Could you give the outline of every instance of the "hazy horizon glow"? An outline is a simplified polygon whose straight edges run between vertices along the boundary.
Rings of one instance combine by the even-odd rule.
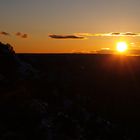
[[[1,10],[0,15],[1,19],[0,34],[0,41],[5,43],[9,43],[15,47],[16,52],[29,53],[60,53],[83,52],[91,52],[95,50],[101,50],[102,48],[106,48],[115,49],[117,42],[123,41],[127,42],[130,49],[140,49],[140,33],[139,26],[140,18],[139,20],[140,8],[139,10],[140,1],[136,0],[120,0],[116,1],[108,0],[58,0],[11,0],[0,0],[0,7]]]

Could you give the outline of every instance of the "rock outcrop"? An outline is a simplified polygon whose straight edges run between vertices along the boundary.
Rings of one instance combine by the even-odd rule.
[[[39,77],[38,72],[35,68],[31,67],[33,66],[29,64],[25,62],[24,62],[21,60],[19,58],[16,54],[13,48],[10,44],[4,44],[0,42],[0,60],[1,58],[0,63],[0,82],[9,81],[13,82],[14,81],[29,79],[39,78],[37,77]]]

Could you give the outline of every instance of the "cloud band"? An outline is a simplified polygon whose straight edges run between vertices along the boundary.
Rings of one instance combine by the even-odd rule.
[[[60,35],[53,34],[49,35],[50,38],[57,39],[85,39],[85,37],[84,36],[72,35]]]

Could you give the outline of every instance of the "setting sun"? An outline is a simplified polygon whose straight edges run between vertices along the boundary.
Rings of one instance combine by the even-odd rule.
[[[126,42],[118,42],[117,45],[117,51],[121,53],[125,52],[128,48],[128,46]]]

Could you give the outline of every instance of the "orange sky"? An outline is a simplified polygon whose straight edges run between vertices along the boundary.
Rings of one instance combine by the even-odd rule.
[[[119,0],[115,1],[109,0],[69,0],[23,0],[0,0],[0,10],[1,8],[0,16],[1,18],[0,41],[6,43],[10,43],[15,48],[16,52],[25,53],[60,53],[83,52],[90,52],[95,50],[99,50],[105,48],[115,49],[117,41],[126,41],[131,49],[139,49],[140,44],[139,27],[140,20],[139,17],[140,11],[139,4],[140,6],[140,1],[136,0]],[[135,33],[139,33],[136,35],[112,36],[94,36],[96,35],[85,37],[88,39],[70,38],[60,38],[62,39],[48,37],[50,34],[57,35],[63,35],[61,36],[71,35],[75,36],[76,33],[100,34],[112,33],[116,33],[114,32],[125,33],[130,32]],[[18,33],[18,35],[14,35]],[[7,34],[3,33],[9,33]]]

